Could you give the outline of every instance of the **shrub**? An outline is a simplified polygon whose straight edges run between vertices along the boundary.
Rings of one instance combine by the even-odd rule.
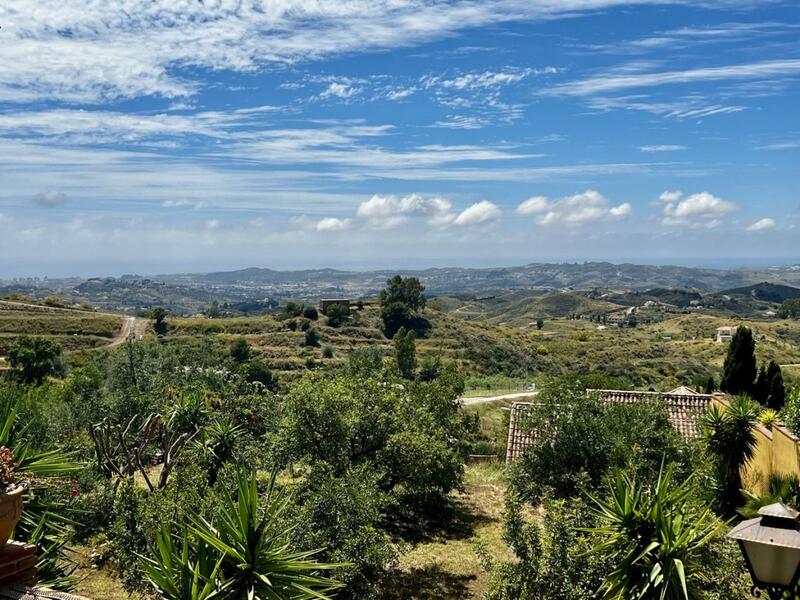
[[[557,390],[547,389],[540,395],[541,405],[533,407],[523,419],[524,426],[537,431],[537,439],[514,465],[511,474],[511,487],[525,499],[534,503],[544,496],[551,494],[556,498],[574,497],[586,489],[597,489],[606,475],[616,468],[622,468],[644,479],[655,477],[664,459],[668,463],[676,462],[687,468],[690,456],[688,449],[670,423],[665,406],[657,401],[628,404],[604,404],[596,397],[575,389],[563,388]]]
[[[241,364],[249,360],[252,352],[250,346],[244,337],[239,337],[232,343],[230,350],[230,355],[236,363]]]
[[[306,306],[303,310],[303,317],[310,320],[318,320],[318,313],[317,309],[313,306]]]
[[[320,337],[318,333],[315,328],[311,327],[305,331],[304,345],[308,347],[318,347],[320,343]]]
[[[46,338],[21,336],[11,348],[8,355],[9,361],[14,377],[24,383],[40,384],[49,376],[62,374],[64,370],[61,347],[55,342]]]
[[[324,358],[328,359],[333,358],[334,354],[333,346],[327,345],[323,347],[322,354],[323,358]]]
[[[333,304],[326,310],[327,324],[332,327],[339,327],[345,323],[350,317],[350,308],[341,304]]]

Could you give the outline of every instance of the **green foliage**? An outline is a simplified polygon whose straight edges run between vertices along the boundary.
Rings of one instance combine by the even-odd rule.
[[[542,330],[544,326],[544,320],[542,319],[537,319],[536,324],[537,331],[538,330]]]
[[[800,505],[800,479],[795,475],[785,475],[777,473],[771,473],[767,479],[765,493],[760,495],[747,490],[743,491],[746,503],[739,510],[739,514],[746,518],[757,518],[759,509],[778,502],[794,507]]]
[[[350,317],[350,311],[349,307],[342,304],[333,304],[328,307],[326,312],[327,320],[327,324],[332,327],[339,327],[348,321]]]
[[[441,505],[447,493],[461,485],[467,438],[473,425],[459,410],[458,398],[463,390],[462,379],[448,369],[436,381],[429,383],[400,380],[388,373],[362,373],[358,378],[343,373],[309,374],[291,386],[282,403],[284,415],[280,434],[288,459],[322,466],[335,476],[342,476],[352,467],[364,467],[376,475],[377,489],[401,499],[409,508],[430,505]]]
[[[168,325],[166,319],[169,313],[164,307],[153,307],[148,312],[148,317],[154,321],[153,328],[156,334],[160,336],[165,335],[168,329]]]
[[[416,366],[416,333],[413,331],[408,331],[402,326],[395,335],[393,339],[395,351],[395,358],[398,371],[403,379],[413,379]]]
[[[713,576],[704,560],[703,550],[721,533],[722,524],[710,510],[697,503],[692,497],[693,479],[689,478],[678,484],[674,484],[672,469],[666,468],[653,487],[640,483],[620,471],[609,483],[609,499],[593,498],[597,511],[598,525],[590,531],[602,539],[590,552],[608,559],[612,567],[605,575],[602,590],[604,599],[659,598],[666,600],[685,600],[706,597],[702,588]]]
[[[798,299],[788,299],[783,302],[778,312],[778,316],[783,319],[800,319],[800,298]]]
[[[265,363],[259,360],[251,360],[239,366],[239,373],[247,383],[258,383],[271,390],[275,389],[277,385],[277,381],[274,375],[268,368]]]
[[[755,352],[755,341],[753,337],[752,330],[741,325],[736,331],[729,345],[727,355],[724,363],[722,379],[720,386],[722,390],[732,395],[751,394],[757,376]]]
[[[767,428],[770,429],[777,423],[779,422],[779,416],[778,412],[769,408],[767,408],[762,410],[758,417],[758,423]]]
[[[304,318],[311,320],[318,320],[318,313],[317,309],[313,306],[305,306],[302,313]]]
[[[319,575],[319,571],[330,570],[341,565],[319,563],[311,559],[319,551],[297,552],[292,550],[289,543],[289,529],[281,526],[281,518],[291,500],[275,489],[275,472],[271,477],[264,498],[259,495],[255,476],[241,471],[238,478],[238,494],[236,500],[228,493],[223,494],[222,504],[215,518],[208,519],[201,516],[191,518],[191,532],[201,544],[217,551],[221,555],[223,579],[218,586],[224,598],[235,600],[246,598],[254,600],[281,600],[326,599],[326,593],[342,586],[337,581]]]
[[[550,493],[557,499],[578,496],[585,489],[596,490],[608,473],[620,467],[643,479],[652,478],[657,473],[663,460],[687,465],[689,460],[688,449],[670,423],[665,406],[657,400],[630,404],[604,404],[595,394],[587,394],[579,389],[561,387],[557,389],[546,388],[522,420],[525,427],[537,431],[536,441],[527,448],[523,457],[516,461],[511,472],[511,487],[523,498],[534,503]]]
[[[46,338],[21,336],[9,350],[8,357],[14,377],[26,384],[34,383],[35,384],[42,383],[47,377],[62,374],[64,369],[62,359],[62,351],[60,345]]]
[[[726,515],[733,515],[742,504],[742,482],[741,471],[754,455],[757,443],[753,428],[759,413],[758,405],[746,396],[736,396],[728,407],[722,408],[714,404],[703,418],[704,440],[715,469],[717,503],[721,512]]]
[[[325,345],[323,348],[322,353],[323,358],[324,358],[328,359],[333,358],[334,354],[333,346],[329,345]]]
[[[247,362],[251,357],[252,353],[251,348],[247,341],[244,337],[238,337],[232,344],[229,352],[231,357],[236,363],[241,364]]]
[[[516,560],[501,564],[481,550],[482,562],[491,575],[486,600],[581,600],[594,597],[602,582],[608,561],[601,557],[588,555],[594,538],[586,531],[595,524],[596,518],[585,502],[577,498],[569,500],[544,500],[540,519],[525,520],[524,504],[513,495],[508,498],[504,524],[504,539],[515,553]]]
[[[709,376],[705,384],[704,389],[704,394],[711,394],[715,392],[717,388],[715,380],[713,376]]]
[[[295,495],[295,500],[286,520],[293,524],[291,536],[295,546],[303,548],[324,548],[319,555],[322,561],[344,564],[334,571],[335,578],[345,584],[345,588],[337,594],[337,598],[351,598],[356,599],[377,598],[388,568],[396,561],[398,550],[381,526],[384,512],[390,504],[388,498],[377,489],[377,474],[363,466],[350,468],[338,477],[325,468],[316,468],[312,477],[307,478]]]
[[[415,313],[425,308],[426,302],[424,287],[417,278],[412,277],[404,278],[398,275],[387,280],[387,285],[380,295],[381,315],[384,325],[384,331],[387,337],[392,338],[402,326],[408,329],[420,329],[421,323],[415,323]]]
[[[788,394],[788,398],[784,407],[780,412],[781,418],[788,428],[796,435],[800,435],[800,386],[798,386]]]
[[[284,315],[288,317],[298,317],[302,315],[303,309],[303,305],[290,301],[286,305],[283,311]]]
[[[766,398],[766,405],[770,408],[776,411],[780,411],[783,407],[786,401],[786,393],[781,368],[774,360],[769,363],[766,373],[766,378],[768,382],[768,392]]]
[[[424,309],[426,304],[426,298],[424,292],[425,288],[416,277],[410,277],[404,278],[398,275],[387,280],[386,288],[380,292],[380,300],[381,306],[386,306],[393,303],[403,303],[410,311],[416,311]]]
[[[305,331],[305,336],[304,341],[304,345],[308,347],[318,347],[320,343],[320,336],[316,329],[311,327]]]

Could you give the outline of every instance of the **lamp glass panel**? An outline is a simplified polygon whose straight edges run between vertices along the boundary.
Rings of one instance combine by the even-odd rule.
[[[786,587],[790,585],[795,574],[800,566],[800,549],[790,548],[750,541],[744,541],[744,547],[756,578],[760,583]]]

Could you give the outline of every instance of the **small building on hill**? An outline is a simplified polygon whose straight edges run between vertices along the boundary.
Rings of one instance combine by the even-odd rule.
[[[725,327],[721,327],[717,329],[717,337],[716,339],[717,343],[723,343],[731,341],[736,330],[736,327],[727,326]]]
[[[351,307],[351,303],[350,299],[342,298],[332,298],[330,299],[321,299],[319,304],[320,310],[323,314],[327,314],[328,308],[334,305],[338,305],[343,307],[349,310]]]

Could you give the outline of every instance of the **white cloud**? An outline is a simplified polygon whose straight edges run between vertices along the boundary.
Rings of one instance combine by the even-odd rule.
[[[771,218],[763,218],[753,223],[746,228],[749,231],[761,231],[765,230],[772,229],[776,226],[776,222]]]
[[[501,87],[517,83],[532,75],[549,74],[558,73],[557,69],[553,67],[547,67],[543,69],[526,68],[522,69],[509,67],[500,71],[488,71],[473,73],[468,73],[449,79],[437,76],[427,76],[422,78],[421,83],[426,87],[439,87],[457,90],[472,90]]]
[[[536,220],[540,225],[551,226],[559,225],[576,226],[598,221],[624,218],[632,214],[633,209],[631,203],[623,203],[613,207],[609,200],[597,191],[589,189],[582,193],[562,198],[554,201],[542,196],[532,197],[520,204],[517,208],[517,213],[529,215],[538,215]]]
[[[318,96],[323,99],[333,97],[343,99],[349,99],[361,92],[360,88],[341,82],[331,82],[327,88]]]
[[[514,21],[550,19],[622,4],[651,3],[655,0],[512,0],[463,0],[453,3],[410,0],[387,2],[365,2],[361,0],[296,0],[232,2],[195,2],[168,0],[125,0],[72,3],[61,0],[19,0],[0,4],[4,43],[0,47],[0,101],[19,102],[47,99],[78,103],[91,103],[150,95],[174,98],[190,96],[201,88],[192,71],[219,70],[249,72],[349,53],[385,48],[403,47],[450,36],[459,31]]]
[[[534,196],[521,203],[517,208],[516,211],[521,214],[540,214],[547,211],[550,205],[550,202],[548,198],[543,196]]]
[[[456,218],[454,223],[459,226],[470,226],[488,223],[495,221],[501,216],[501,211],[496,205],[488,201],[484,200],[470,206],[461,212]]]
[[[797,75],[800,71],[800,59],[786,59],[713,67],[696,68],[679,71],[622,73],[618,71],[607,73],[586,79],[559,84],[543,92],[547,95],[589,96],[629,89],[688,83],[701,81],[742,80]]]
[[[680,192],[664,192],[658,199],[665,204],[663,211],[663,223],[669,225],[705,226],[712,229],[720,224],[722,218],[737,209],[737,204],[718,197],[708,192],[695,193],[684,198]]]
[[[785,150],[800,149],[800,140],[796,141],[790,141],[770,144],[759,146],[758,145],[757,149],[762,150]]]
[[[352,223],[352,220],[348,218],[344,219],[332,217],[327,217],[318,221],[315,226],[316,231],[321,232],[340,232],[349,229]]]
[[[47,208],[54,208],[65,204],[68,200],[66,194],[59,192],[49,190],[49,191],[38,193],[33,197],[33,202],[38,205]]]
[[[687,147],[682,145],[666,144],[661,145],[646,145],[640,147],[640,151],[646,153],[671,152],[687,150]]]
[[[430,225],[442,227],[449,224],[456,218],[452,210],[452,203],[448,199],[440,197],[426,198],[416,194],[402,197],[375,195],[360,204],[357,210],[357,216],[367,220],[370,226],[381,229],[389,229],[401,224],[413,216],[426,218]]]

